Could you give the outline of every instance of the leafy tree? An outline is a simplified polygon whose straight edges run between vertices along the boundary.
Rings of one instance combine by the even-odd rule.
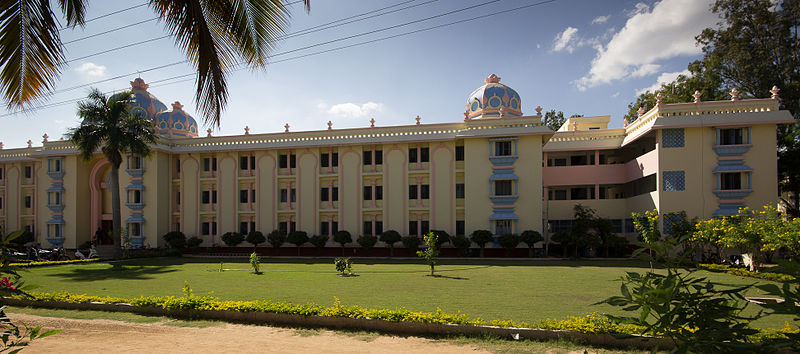
[[[318,256],[321,255],[322,249],[324,249],[326,245],[329,238],[327,235],[315,235],[311,237],[310,237],[309,241],[313,246],[317,248],[318,253],[317,254]]]
[[[228,246],[230,247],[234,247],[240,244],[244,241],[245,237],[244,235],[238,232],[228,232],[224,234],[223,234],[221,238],[224,243]]]
[[[199,247],[200,244],[202,244],[203,240],[195,236],[192,236],[186,240],[186,246],[190,248],[195,248]]]
[[[253,245],[255,247],[254,248],[263,243],[266,242],[266,237],[259,231],[252,231],[246,236],[245,241]]]
[[[339,243],[341,246],[342,252],[342,256],[344,256],[345,250],[345,245],[349,243],[353,242],[351,234],[348,231],[344,230],[340,230],[335,233],[334,234],[334,242]]]
[[[438,236],[432,231],[424,235],[424,239],[426,247],[423,249],[416,252],[417,256],[424,258],[429,266],[431,271],[430,276],[435,276],[435,267],[438,263],[439,248],[438,245]]]
[[[505,234],[498,237],[498,242],[505,250],[505,256],[509,256],[510,251],[518,246],[520,242],[519,236],[512,234]]]
[[[352,263],[350,258],[335,258],[334,263],[337,271],[340,272],[340,276],[344,277],[347,276],[353,276],[352,267]]]
[[[632,217],[636,231],[639,232],[641,239],[646,246],[647,244],[650,254],[650,258],[652,261],[653,251],[652,245],[661,240],[661,234],[659,228],[659,215],[658,210],[653,210],[651,211],[646,211],[644,214],[632,213]],[[651,265],[651,273],[653,270],[653,264],[651,260],[650,267]]]
[[[431,230],[431,232],[435,233],[437,237],[437,247],[441,248],[442,245],[446,243],[450,242],[450,236],[446,231],[440,230]]]
[[[267,235],[267,240],[274,249],[277,255],[278,250],[286,241],[286,234],[279,230],[274,230]]]
[[[249,258],[249,261],[254,274],[258,275],[263,273],[260,270],[260,260],[256,252],[254,252],[256,251],[252,252]]]
[[[474,230],[470,236],[470,240],[475,243],[480,247],[480,257],[484,257],[484,250],[486,243],[493,242],[494,240],[493,236],[491,232],[487,230]]]
[[[360,235],[362,236],[358,237],[357,242],[360,246],[366,249],[367,256],[369,254],[369,250],[374,247],[378,240],[379,239],[375,236],[371,235]]]
[[[564,113],[560,111],[551,110],[546,112],[543,116],[542,123],[550,128],[551,130],[556,131],[568,120],[565,118]],[[583,115],[579,114],[573,114],[568,118],[583,117]]]
[[[472,243],[466,236],[462,235],[455,235],[450,238],[450,241],[453,246],[458,249],[461,250],[461,254],[466,254],[466,249],[467,251],[470,247]]]
[[[219,125],[222,111],[228,100],[227,77],[240,62],[254,69],[265,67],[271,51],[288,26],[289,11],[286,2],[264,0],[228,1],[150,0],[149,4],[179,47],[184,51],[189,62],[197,68],[198,75],[195,99],[207,123]],[[0,12],[3,22],[0,31],[0,63],[4,63],[0,72],[0,88],[9,108],[22,108],[40,100],[53,90],[61,70],[68,62],[64,55],[64,47],[60,38],[61,26],[51,6],[57,2],[43,1],[10,0],[1,3]],[[66,28],[84,27],[86,22],[85,15],[89,0],[59,0],[61,13],[66,19]],[[306,10],[310,10],[310,0],[303,0]]]
[[[151,146],[157,142],[158,138],[154,131],[153,123],[136,114],[131,114],[130,108],[131,96],[127,90],[107,97],[97,89],[93,89],[86,100],[78,103],[78,116],[83,119],[83,123],[78,127],[69,129],[67,137],[78,146],[81,157],[87,161],[91,159],[96,151],[100,150],[111,165],[109,189],[111,193],[112,220],[114,240],[115,255],[119,257],[122,253],[121,232],[122,228],[119,180],[119,169],[123,161],[124,155],[128,153],[145,157],[152,152]],[[0,72],[0,81],[4,81],[4,72]],[[0,34],[5,30],[0,26]],[[9,67],[5,66],[3,71]]]
[[[560,230],[554,234],[551,238],[553,241],[557,242],[561,245],[563,252],[563,256],[565,259],[568,255],[569,248],[576,244],[576,240],[574,238],[574,234],[567,230]]]
[[[394,255],[394,246],[397,242],[401,241],[401,235],[397,231],[393,230],[388,230],[383,232],[380,237],[380,241],[384,242],[390,249],[390,256],[393,257]]]
[[[406,236],[401,238],[401,241],[403,245],[406,249],[414,251],[419,248],[420,243],[420,239],[416,236]]]
[[[528,246],[529,250],[529,257],[533,257],[533,249],[535,244],[544,240],[543,236],[538,231],[532,230],[525,230],[520,235],[520,242],[524,243]]]
[[[297,255],[300,256],[300,247],[309,241],[308,234],[304,231],[294,231],[290,232],[287,238],[287,242],[296,245],[297,249]]]

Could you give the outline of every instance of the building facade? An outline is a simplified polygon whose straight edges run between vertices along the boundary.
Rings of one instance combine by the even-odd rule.
[[[420,235],[435,229],[462,235],[482,228],[500,234],[536,230],[546,235],[571,226],[574,205],[582,203],[613,221],[617,233],[634,237],[630,213],[656,209],[662,213],[666,229],[682,210],[689,217],[705,218],[736,213],[739,207],[775,204],[777,197],[776,125],[794,122],[789,112],[779,110],[778,90],[768,99],[739,99],[734,92],[730,101],[702,102],[698,94],[693,103],[658,104],[622,129],[608,129],[609,116],[571,118],[555,133],[542,124],[541,106],[534,115],[523,115],[520,95],[493,75],[468,97],[462,122],[423,125],[419,116],[412,125],[380,127],[373,121],[365,128],[334,129],[329,121],[327,130],[292,132],[287,124],[283,133],[231,135],[199,137],[197,123],[176,101],[170,109],[150,93],[142,78],[131,82],[133,111],[153,121],[161,139],[149,157],[126,156],[120,176],[123,221],[133,246],[163,246],[162,235],[174,230],[203,239],[203,247],[222,243],[219,236],[228,231],[305,231],[311,234],[329,235],[344,229],[355,235],[376,234],[392,229],[404,235]],[[50,141],[45,134],[42,145],[0,150],[0,228],[7,230],[29,229],[42,244],[74,248],[87,241],[108,243],[107,231],[111,230],[111,199],[106,182],[111,165],[99,153],[86,162],[69,140]]]

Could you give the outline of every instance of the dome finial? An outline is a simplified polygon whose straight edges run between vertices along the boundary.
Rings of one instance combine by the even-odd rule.
[[[175,110],[183,110],[181,109],[185,106],[178,101],[175,101],[175,102],[171,104],[174,111]]]
[[[142,90],[146,91],[149,87],[142,78],[138,77],[135,80],[130,82],[131,88],[135,90]]]
[[[485,79],[485,83],[499,83],[501,79],[501,78],[494,74],[491,74],[490,76]]]

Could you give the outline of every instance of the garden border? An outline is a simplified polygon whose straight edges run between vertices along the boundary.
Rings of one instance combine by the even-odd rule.
[[[473,337],[485,335],[492,335],[508,339],[526,339],[539,341],[564,339],[587,345],[625,349],[670,349],[675,346],[669,339],[643,336],[621,339],[607,333],[594,334],[569,331],[460,324],[444,324],[413,322],[395,322],[377,319],[340,317],[310,316],[264,312],[243,312],[220,310],[179,310],[98,302],[84,303],[76,303],[49,301],[41,301],[3,297],[2,301],[3,305],[26,307],[37,307],[54,309],[85,310],[133,313],[143,315],[191,319],[218,320],[228,322],[310,328],[324,328],[336,330],[350,330],[373,331],[387,334],[420,336],[424,337],[461,335]]]

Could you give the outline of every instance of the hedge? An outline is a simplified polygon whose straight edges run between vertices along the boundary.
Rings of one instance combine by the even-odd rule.
[[[91,263],[100,261],[100,258],[91,258],[89,259],[72,260],[60,261],[41,261],[18,263],[10,263],[9,265],[11,266],[27,268],[28,267],[34,267],[56,265],[68,264],[81,263]]]
[[[712,272],[722,272],[728,274],[745,277],[749,277],[768,280],[778,282],[792,282],[798,279],[795,276],[784,274],[768,272],[753,272],[746,269],[732,267],[728,265],[720,264],[700,264],[699,267]]]

